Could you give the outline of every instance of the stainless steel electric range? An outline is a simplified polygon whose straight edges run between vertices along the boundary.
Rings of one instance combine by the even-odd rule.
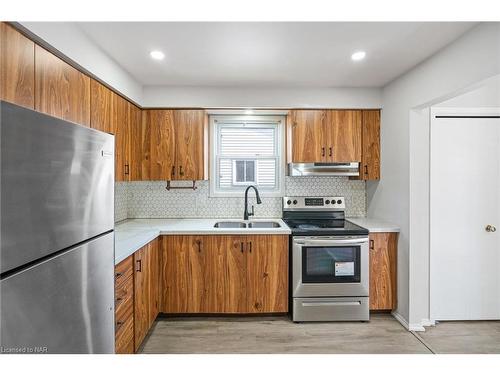
[[[368,230],[352,223],[345,219],[345,199],[341,197],[283,197],[283,219],[292,230],[291,243],[291,307],[293,321],[369,321],[369,271]]]

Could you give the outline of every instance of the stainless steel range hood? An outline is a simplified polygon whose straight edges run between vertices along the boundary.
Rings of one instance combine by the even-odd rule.
[[[359,162],[352,162],[348,163],[288,163],[288,172],[289,176],[359,176]]]

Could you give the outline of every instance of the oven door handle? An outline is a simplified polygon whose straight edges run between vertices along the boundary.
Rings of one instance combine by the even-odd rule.
[[[368,243],[368,238],[364,239],[358,239],[334,239],[330,240],[320,239],[294,240],[294,244],[296,244],[306,246],[321,245],[334,246],[348,244],[361,244]]]

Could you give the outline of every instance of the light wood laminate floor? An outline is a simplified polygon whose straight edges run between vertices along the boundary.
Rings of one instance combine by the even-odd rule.
[[[141,349],[141,353],[268,353],[272,354],[287,353],[431,353],[429,349],[412,334],[406,330],[390,315],[372,314],[370,322],[301,323],[297,324],[284,317],[270,317],[200,318],[159,318],[156,322]]]
[[[417,334],[427,346],[437,353],[448,354],[500,354],[500,321],[452,321],[448,322],[442,322],[433,327],[426,327],[426,332],[418,332]]]

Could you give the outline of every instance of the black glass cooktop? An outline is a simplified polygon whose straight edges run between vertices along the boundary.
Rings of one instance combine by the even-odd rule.
[[[348,220],[320,219],[285,219],[286,224],[290,227],[292,234],[297,235],[368,235],[368,230],[350,222]]]

